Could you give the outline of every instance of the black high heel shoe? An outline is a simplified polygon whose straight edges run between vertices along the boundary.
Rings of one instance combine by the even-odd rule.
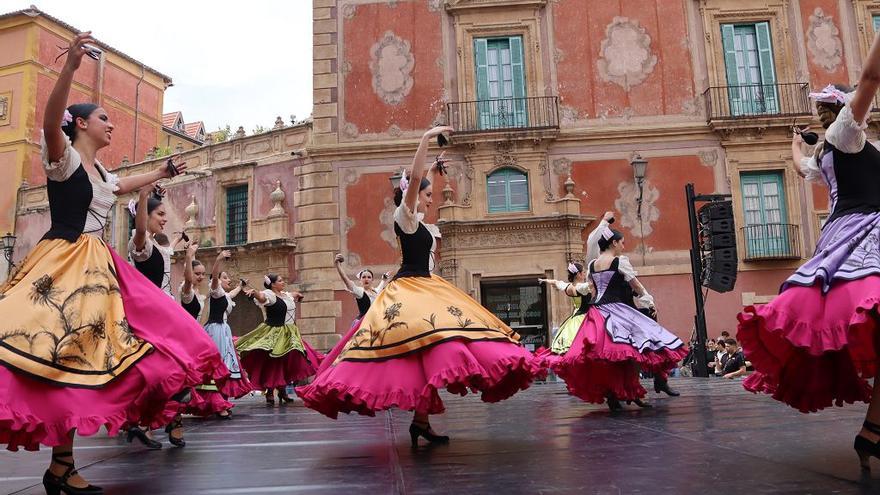
[[[636,399],[632,400],[632,403],[636,404],[638,407],[648,409],[646,408],[650,408],[654,407],[651,404],[644,402],[640,399]]]
[[[855,438],[854,443],[854,447],[859,457],[862,470],[870,471],[870,457],[875,457],[880,458],[880,441],[876,442],[872,442],[859,434]],[[862,427],[871,432],[880,435],[880,425],[865,420]]]
[[[282,405],[293,402],[293,399],[287,395],[287,393],[285,389],[279,388],[278,390],[278,394],[279,404]]]
[[[445,444],[449,444],[449,436],[437,435],[430,432],[430,425],[420,426],[415,423],[411,423],[409,430],[412,448],[418,447],[418,439],[420,436],[432,443]]]
[[[268,389],[266,392],[266,402],[267,406],[274,406],[275,402],[274,397],[275,392],[274,389]]]
[[[145,431],[136,426],[129,429],[126,436],[127,443],[132,443],[133,439],[137,438],[144,446],[151,450],[157,450],[162,448],[162,443],[148,437]]]
[[[178,416],[173,422],[165,426],[165,431],[168,435],[169,442],[176,447],[182,448],[186,446],[185,440],[181,437],[176,437],[172,436],[172,431],[178,428],[182,428],[183,426],[181,419]]]
[[[680,396],[680,393],[672,390],[669,386],[668,381],[657,376],[654,376],[654,389],[657,394],[662,392],[672,397]]]
[[[66,495],[101,495],[104,493],[102,488],[91,484],[82,488],[74,487],[68,484],[69,479],[77,474],[76,470],[73,463],[60,459],[64,457],[72,457],[72,452],[52,453],[52,462],[66,467],[64,474],[60,476],[53,475],[49,469],[44,474],[42,482],[47,495],[59,495],[62,493]]]
[[[610,394],[606,396],[606,401],[609,408],[613,412],[622,411],[623,407],[617,398]]]

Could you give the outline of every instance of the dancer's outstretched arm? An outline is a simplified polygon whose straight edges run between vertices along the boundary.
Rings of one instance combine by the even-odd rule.
[[[334,260],[336,269],[339,275],[345,286],[349,292],[355,292],[355,285],[353,281],[345,274],[342,268],[342,263],[344,262],[344,258],[341,254],[337,254]]]
[[[66,145],[65,141],[66,137],[61,129],[65,111],[74,74],[81,64],[82,58],[86,51],[85,45],[97,42],[91,35],[91,30],[76,35],[71,42],[65,64],[60,73],[47,102],[44,116],[43,129],[47,147],[47,154],[49,163],[58,162],[63,156]],[[77,125],[74,121],[71,125]]]
[[[184,273],[184,281],[182,289],[182,294],[189,294],[193,288],[194,275],[192,263],[195,258],[195,254],[199,247],[197,243],[194,242],[187,247],[185,260]]]
[[[880,33],[874,39],[863,68],[855,94],[850,104],[853,114],[854,120],[859,123],[864,122],[873,105],[873,100],[880,86]]]
[[[425,175],[425,161],[430,140],[441,134],[445,133],[452,132],[454,128],[447,126],[437,126],[425,132],[422,137],[413,160],[409,177],[411,178],[414,187],[409,187],[405,193],[404,198],[404,202],[409,211],[415,211],[417,201],[419,192],[419,180]]]
[[[227,250],[223,250],[216,257],[212,267],[211,284],[211,290],[216,291],[220,286],[220,282],[219,278],[221,273],[222,261],[231,256],[231,252]]]

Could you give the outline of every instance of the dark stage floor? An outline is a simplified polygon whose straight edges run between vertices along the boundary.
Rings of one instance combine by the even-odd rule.
[[[239,401],[234,421],[189,420],[186,449],[174,449],[167,442],[161,451],[149,451],[103,435],[79,440],[78,465],[89,480],[104,487],[107,493],[129,495],[152,494],[386,493],[441,494],[597,493],[604,494],[689,494],[712,495],[772,493],[880,493],[880,462],[876,462],[874,478],[862,479],[851,443],[864,414],[864,404],[806,416],[774,401],[744,392],[738,380],[672,379],[672,385],[683,393],[680,398],[662,398],[650,393],[655,408],[611,414],[603,407],[588,405],[567,395],[561,383],[539,384],[500,404],[486,404],[471,396],[463,398],[446,396],[448,412],[432,420],[436,429],[453,437],[449,446],[410,448],[407,430],[411,415],[397,411],[372,418],[352,416],[332,421],[297,404],[267,409],[259,397]],[[43,494],[39,484],[49,453],[0,453],[0,493]]]

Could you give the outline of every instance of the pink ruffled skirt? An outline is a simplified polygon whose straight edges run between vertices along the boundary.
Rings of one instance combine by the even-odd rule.
[[[809,287],[793,285],[787,288],[769,304],[747,307],[738,316],[739,323],[737,336],[748,359],[757,370],[743,382],[748,391],[766,393],[802,412],[814,412],[832,405],[871,401],[871,390],[868,380],[876,376],[878,336],[877,331],[878,305],[880,301],[880,276],[874,275],[851,281],[837,280],[826,294],[819,283]]]

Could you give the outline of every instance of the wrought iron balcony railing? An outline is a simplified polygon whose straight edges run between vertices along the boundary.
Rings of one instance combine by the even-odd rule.
[[[781,83],[777,84],[756,84],[733,86],[710,87],[703,94],[707,110],[709,121],[743,119],[761,117],[777,117],[808,116],[812,114],[812,107],[809,98],[809,87],[807,83]]]
[[[791,224],[756,224],[740,228],[745,249],[744,260],[749,261],[784,259],[797,259],[801,258],[800,247],[799,225]]]
[[[507,98],[447,103],[447,121],[455,130],[456,134],[482,132],[555,129],[559,129],[559,120],[558,97],[554,96]]]

